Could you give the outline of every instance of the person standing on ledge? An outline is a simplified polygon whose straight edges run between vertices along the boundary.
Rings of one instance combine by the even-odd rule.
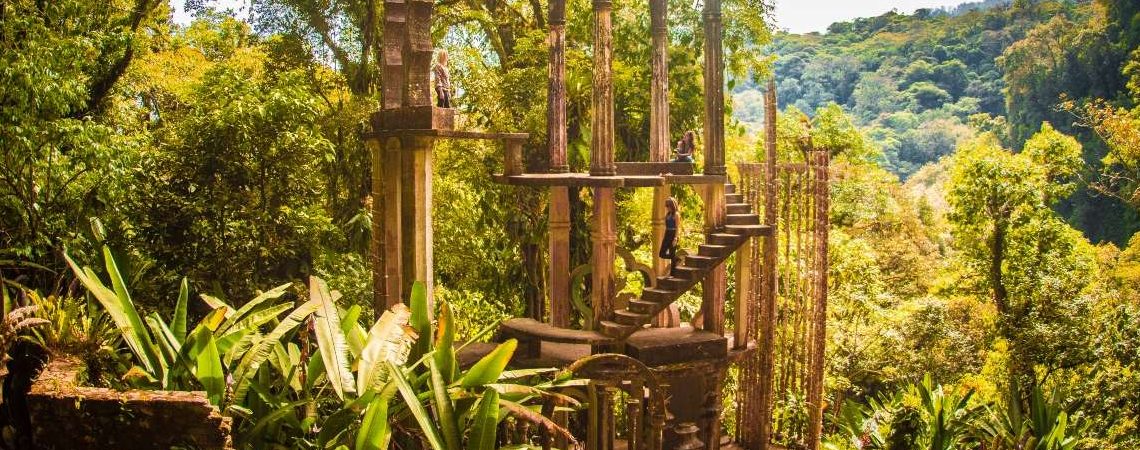
[[[684,162],[693,163],[693,155],[695,151],[694,132],[690,130],[685,132],[682,139],[678,141],[677,146],[674,150],[676,156],[673,162]]]
[[[451,94],[452,94],[448,64],[448,52],[442,48],[437,55],[437,62],[432,68],[432,74],[435,80],[434,85],[437,98],[437,107],[444,108],[451,108]]]
[[[665,217],[665,232],[660,247],[659,258],[670,260],[670,276],[673,276],[677,263],[676,249],[681,229],[681,219],[676,199],[672,197],[665,200],[665,206],[667,211]]]

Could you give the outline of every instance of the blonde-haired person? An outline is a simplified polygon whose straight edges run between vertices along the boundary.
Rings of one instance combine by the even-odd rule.
[[[436,106],[442,108],[451,108],[451,101],[452,90],[448,65],[448,52],[444,49],[440,49],[437,54],[437,61],[432,68],[432,74],[434,78],[434,85],[437,98]]]
[[[669,197],[665,202],[666,212],[665,219],[665,232],[660,247],[659,258],[670,260],[670,276],[673,276],[677,263],[676,249],[682,225],[681,214],[680,215],[678,204],[675,198]]]

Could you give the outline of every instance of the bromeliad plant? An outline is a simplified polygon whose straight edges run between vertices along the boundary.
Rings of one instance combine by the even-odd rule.
[[[982,425],[982,432],[988,448],[997,449],[1056,450],[1075,450],[1080,444],[1089,424],[1078,415],[1071,415],[1060,401],[1061,395],[1054,391],[1047,397],[1040,386],[1035,386],[1028,403],[1028,415],[1022,413],[1019,408],[1012,407],[1011,403],[1020,401],[1013,392],[1007,393],[1007,408],[990,408],[987,419]]]
[[[978,447],[973,440],[979,419],[984,410],[982,406],[971,401],[975,391],[969,390],[964,392],[935,383],[928,373],[920,383],[913,384],[900,391],[871,400],[868,406],[860,407],[853,403],[845,404],[836,420],[841,432],[824,444],[829,450],[850,449],[883,449],[887,450],[904,449],[949,450]]]
[[[235,418],[236,442],[243,448],[305,448],[384,449],[395,438],[406,448],[428,447],[447,450],[496,448],[498,423],[509,414],[573,439],[568,433],[538,413],[536,402],[555,396],[565,405],[575,405],[574,400],[551,392],[551,388],[571,383],[570,374],[560,373],[548,380],[540,378],[552,370],[504,371],[517,345],[513,339],[500,345],[467,370],[461,370],[456,357],[455,325],[449,306],[442,303],[437,323],[432,323],[423,285],[414,284],[408,306],[396,305],[367,329],[359,323],[360,306],[343,309],[335,304],[340,296],[316,276],[309,279],[308,300],[298,306],[278,301],[291,285],[281,285],[236,308],[217,298],[203,295],[202,299],[213,309],[191,329],[187,324],[189,286],[184,279],[170,323],[155,312],[142,317],[134,305],[112,252],[104,247],[104,264],[111,286],[106,285],[94,270],[67,259],[78,279],[107,312],[139,365],[131,370],[139,386],[181,390],[205,389],[210,401]]]
[[[136,386],[178,390],[205,389],[211,402],[221,406],[226,389],[225,368],[232,367],[249,343],[261,337],[260,328],[277,320],[279,316],[293,306],[286,304],[273,304],[287,291],[288,283],[263,293],[239,308],[234,308],[215,298],[203,296],[213,310],[188,331],[187,320],[189,289],[187,280],[183,279],[173,314],[169,323],[154,311],[144,317],[137,310],[111,249],[103,247],[105,269],[111,283],[108,287],[91,267],[81,267],[65,254],[65,258],[78,279],[108,314],[139,365],[132,368],[125,376]]]
[[[367,333],[357,322],[359,307],[350,308],[342,317],[338,308],[320,308],[313,317],[311,329],[316,338],[317,354],[311,355],[303,383],[293,383],[294,377],[286,375],[287,384],[269,385],[282,374],[297,373],[285,363],[269,367],[267,377],[252,378],[245,404],[262,419],[250,422],[239,433],[239,442],[250,448],[270,448],[281,445],[318,448],[386,449],[394,439],[400,442],[399,448],[429,448],[446,450],[497,448],[498,423],[508,415],[537,423],[554,433],[570,434],[536,412],[535,401],[552,395],[571,405],[574,401],[549,391],[551,387],[572,382],[568,374],[560,374],[552,380],[530,384],[520,383],[553,370],[504,371],[517,345],[513,340],[503,343],[466,370],[461,370],[456,357],[455,324],[449,307],[442,303],[438,321],[433,324],[428,315],[428,303],[422,284],[414,284],[408,308],[399,304],[383,314]],[[331,304],[322,300],[335,297],[319,278],[310,279],[310,296],[325,305]]]

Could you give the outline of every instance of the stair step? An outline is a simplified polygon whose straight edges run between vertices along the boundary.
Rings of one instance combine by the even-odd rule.
[[[703,277],[705,270],[698,268],[686,266],[680,266],[676,268],[676,273],[678,277],[690,280],[698,279]]]
[[[641,297],[641,301],[660,303],[666,302],[676,296],[677,290],[667,289],[658,287],[660,288],[647,288],[643,290]],[[682,282],[686,280],[674,279]]]
[[[614,310],[614,320],[619,324],[639,327],[647,323],[652,318],[647,314],[639,313],[625,309]]]
[[[725,245],[702,244],[698,246],[698,255],[702,256],[721,257],[727,256],[731,249]]]
[[[757,224],[751,224],[747,225],[728,225],[725,227],[727,232],[740,236],[765,236],[771,234],[771,227],[767,225]]]
[[[731,193],[725,195],[726,199],[726,203],[744,203],[744,198],[742,194]]]
[[[611,321],[606,321],[604,320],[599,322],[599,328],[603,335],[612,337],[627,336],[640,327],[629,325],[625,325]]]
[[[735,246],[740,241],[740,237],[738,234],[728,233],[714,233],[707,235],[706,239],[709,244],[721,246]]]
[[[747,214],[752,213],[752,205],[745,203],[731,203],[726,205],[726,209],[728,214]]]
[[[720,258],[710,257],[712,256],[691,255],[686,258],[686,264],[695,268],[710,269],[720,262]]]
[[[725,186],[725,193],[727,194],[731,194],[736,193],[736,187],[735,185],[730,183],[726,183]]]
[[[649,315],[655,314],[660,307],[660,303],[635,299],[629,300],[629,309],[634,312]]]
[[[728,214],[726,217],[726,224],[731,225],[746,225],[759,224],[760,220],[759,216],[755,214]]]
[[[691,284],[690,280],[674,277],[657,277],[657,289],[646,289],[643,293],[643,298],[645,298],[644,292],[652,290],[665,292],[669,295],[685,289]]]

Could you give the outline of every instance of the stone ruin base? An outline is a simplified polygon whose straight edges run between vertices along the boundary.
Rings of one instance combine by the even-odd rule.
[[[231,419],[223,416],[207,400],[204,392],[131,390],[125,391],[79,386],[75,382],[82,363],[61,358],[50,362],[32,386],[27,399],[32,428],[32,440],[38,449],[110,449],[165,450],[176,448],[207,450],[231,450]]]

